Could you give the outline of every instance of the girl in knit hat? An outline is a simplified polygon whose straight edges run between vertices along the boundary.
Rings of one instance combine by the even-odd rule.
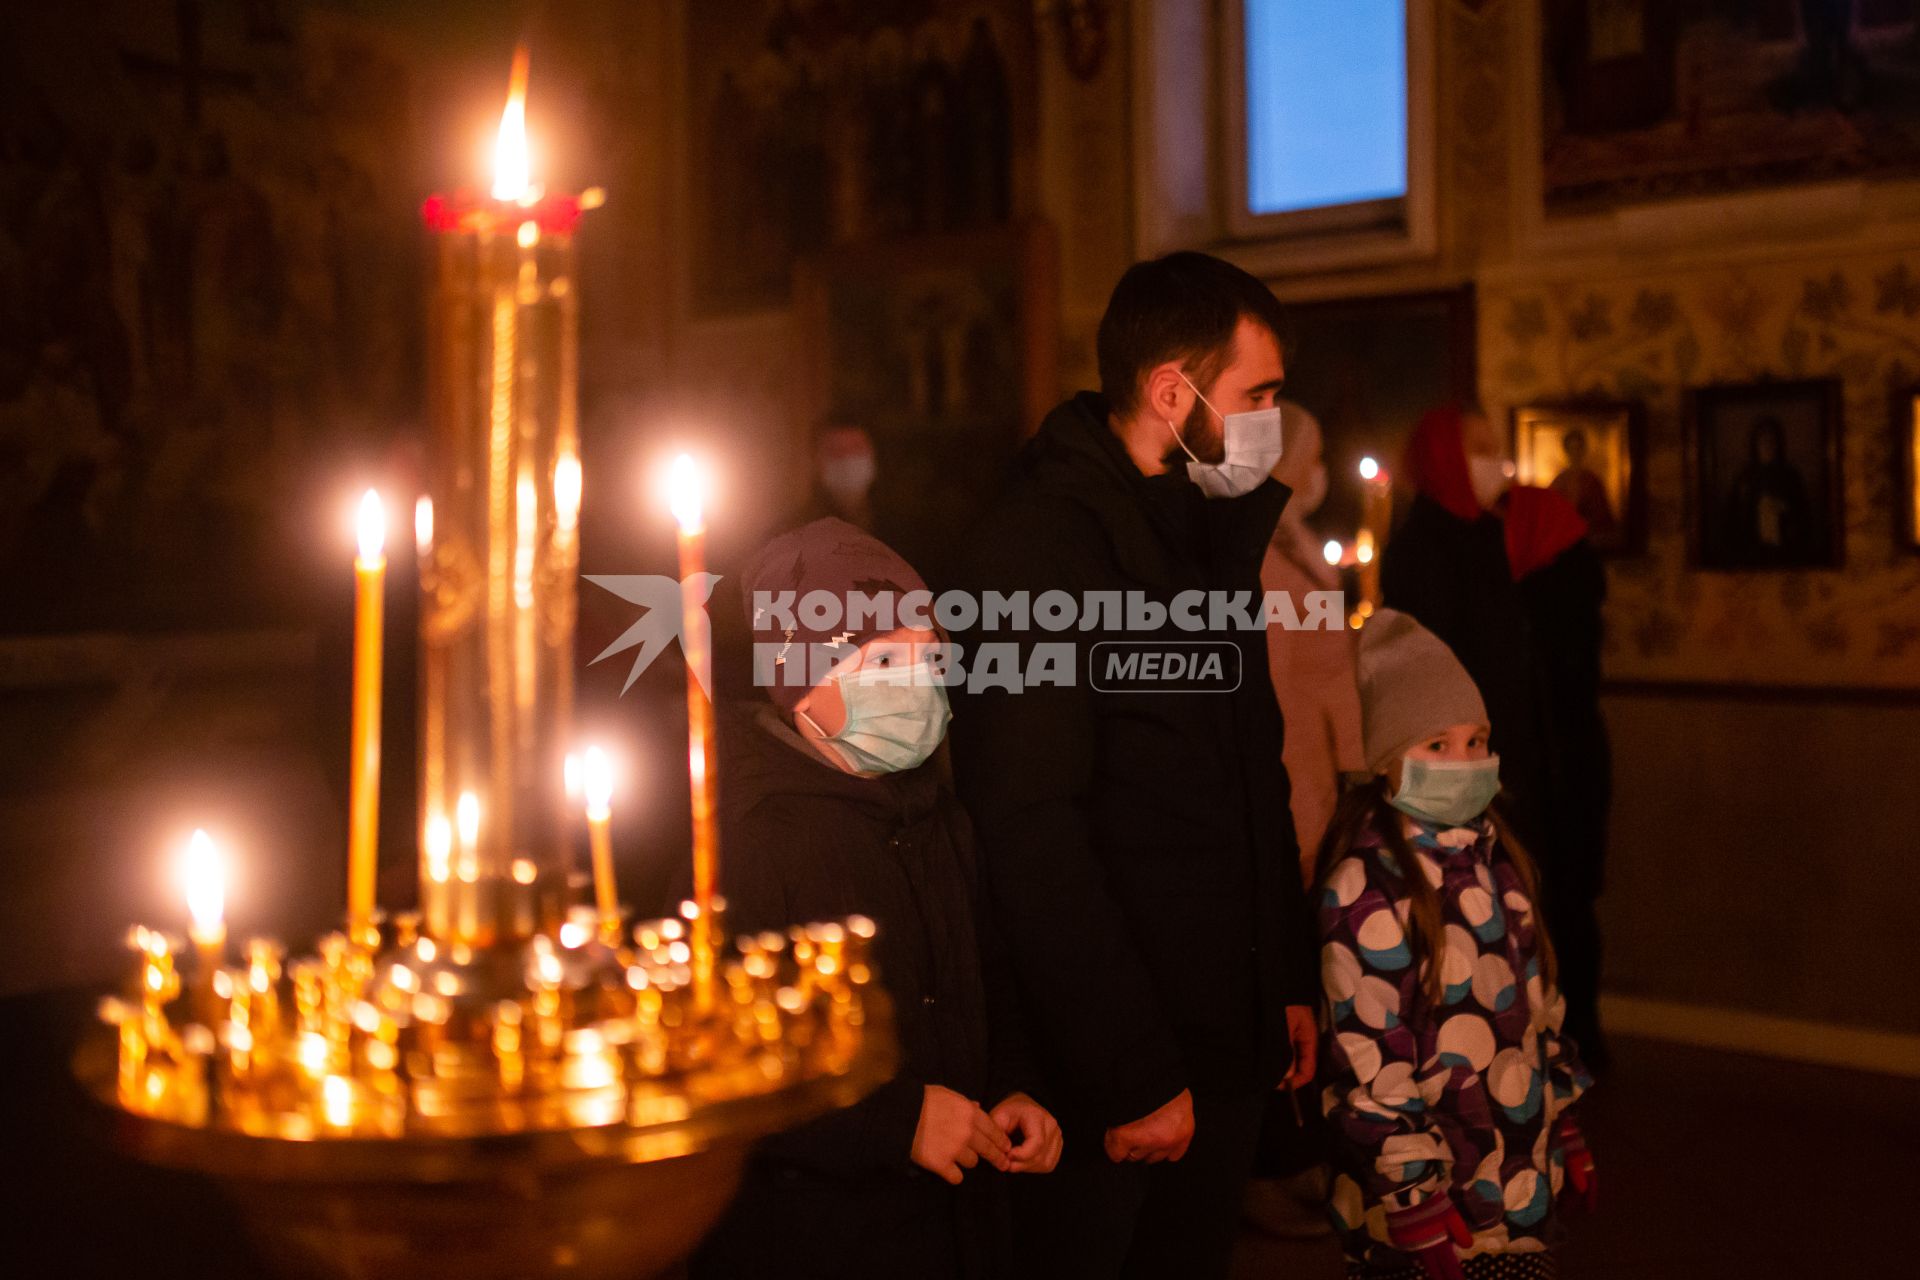
[[[1593,1163],[1569,1110],[1591,1082],[1564,1033],[1553,951],[1539,916],[1537,874],[1495,807],[1500,760],[1488,752],[1489,722],[1479,691],[1447,645],[1406,615],[1381,609],[1362,631],[1359,663],[1364,749],[1373,780],[1343,796],[1322,851],[1315,894],[1331,1032],[1323,1056],[1323,1106],[1334,1134],[1336,1174],[1330,1208],[1347,1250],[1348,1276],[1380,1280],[1453,1280],[1557,1275],[1555,1204],[1565,1190],[1590,1202],[1596,1188]]]

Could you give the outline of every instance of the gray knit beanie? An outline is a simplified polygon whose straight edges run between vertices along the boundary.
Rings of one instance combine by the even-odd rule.
[[[1413,746],[1457,724],[1488,724],[1488,715],[1475,683],[1449,647],[1410,616],[1391,609],[1379,609],[1366,622],[1359,637],[1358,678],[1363,720],[1363,745],[1369,771],[1381,772]]]

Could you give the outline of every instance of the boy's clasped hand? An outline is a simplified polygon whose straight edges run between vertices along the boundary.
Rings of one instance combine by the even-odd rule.
[[[927,1085],[911,1149],[912,1162],[955,1185],[961,1184],[966,1170],[976,1168],[981,1160],[1004,1173],[1047,1173],[1055,1167],[1063,1146],[1060,1127],[1046,1109],[1025,1093],[1012,1093],[989,1113],[961,1094],[939,1085]]]

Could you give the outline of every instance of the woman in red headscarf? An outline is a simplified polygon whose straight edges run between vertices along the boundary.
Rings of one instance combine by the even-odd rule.
[[[1591,1065],[1605,1061],[1597,1014],[1600,949],[1594,902],[1600,894],[1611,786],[1609,748],[1597,698],[1605,572],[1587,538],[1587,524],[1567,500],[1548,489],[1516,485],[1499,436],[1484,413],[1471,407],[1447,406],[1429,411],[1414,428],[1405,462],[1416,493],[1410,512],[1389,543],[1381,564],[1384,603],[1414,616],[1448,643],[1480,687],[1488,708],[1516,829],[1539,859],[1568,1005],[1567,1027]]]

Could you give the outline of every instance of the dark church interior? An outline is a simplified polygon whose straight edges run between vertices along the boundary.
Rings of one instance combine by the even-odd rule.
[[[0,1262],[22,1280],[625,1280],[783,1276],[1454,1280],[1880,1276],[1913,1270],[1904,1204],[1920,1139],[1920,992],[1909,779],[1920,766],[1920,0],[65,0],[0,15]]]

